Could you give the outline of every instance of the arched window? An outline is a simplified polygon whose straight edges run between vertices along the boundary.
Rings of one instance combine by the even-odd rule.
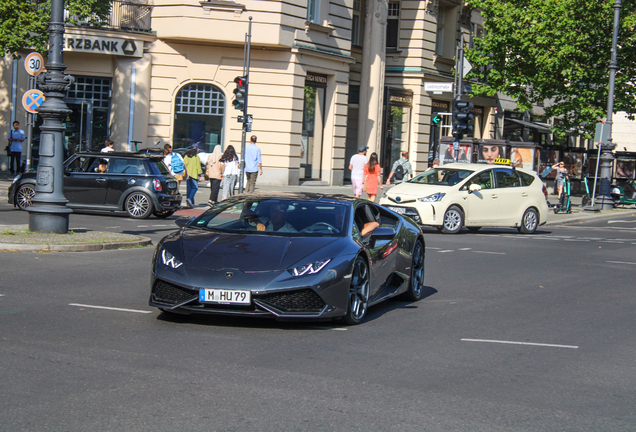
[[[215,146],[222,144],[223,128],[223,118],[225,111],[225,97],[218,87],[210,84],[192,83],[181,88],[175,97],[175,118],[173,136],[173,148],[185,148],[196,145],[202,151],[210,154]]]

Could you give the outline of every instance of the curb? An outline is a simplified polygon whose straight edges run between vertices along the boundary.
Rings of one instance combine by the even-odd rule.
[[[543,226],[564,224],[567,223],[574,223],[583,222],[601,219],[605,219],[620,216],[626,214],[630,214],[628,210],[632,210],[632,214],[636,214],[636,209],[625,209],[625,211],[618,212],[614,213],[608,213],[592,212],[589,217],[579,216],[572,216],[568,214],[569,218],[564,220],[555,220],[546,222]]]
[[[63,252],[74,252],[95,251],[119,249],[124,247],[149,246],[153,244],[150,238],[142,237],[142,240],[127,242],[97,243],[93,244],[63,245],[35,244],[20,244],[0,243],[0,251],[36,252],[40,251]]]

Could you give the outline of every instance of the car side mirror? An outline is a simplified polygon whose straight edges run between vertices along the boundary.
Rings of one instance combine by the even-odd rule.
[[[193,217],[189,217],[185,216],[187,217],[181,217],[175,220],[175,224],[180,227],[183,228],[189,225],[195,218]]]
[[[478,184],[471,184],[469,187],[469,191],[472,192],[480,191],[482,189],[480,185]]]
[[[396,236],[396,232],[394,228],[382,227],[377,227],[371,234],[372,238],[377,239],[390,239]]]

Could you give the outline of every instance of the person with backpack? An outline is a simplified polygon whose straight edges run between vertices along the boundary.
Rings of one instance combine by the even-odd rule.
[[[164,159],[164,163],[171,173],[176,179],[178,183],[178,187],[180,187],[181,182],[183,179],[188,177],[187,171],[182,157],[178,153],[174,153],[170,144],[165,144],[163,149]]]
[[[203,172],[201,168],[201,161],[198,155],[198,148],[194,147],[186,151],[184,160],[185,168],[189,174],[186,181],[187,190],[186,197],[186,201],[189,208],[194,208],[195,195],[199,188],[198,183],[201,179]]]
[[[413,177],[412,169],[409,161],[408,160],[408,151],[403,151],[401,155],[402,157],[394,162],[390,173],[385,184],[389,185],[393,177],[395,184],[399,184]]]

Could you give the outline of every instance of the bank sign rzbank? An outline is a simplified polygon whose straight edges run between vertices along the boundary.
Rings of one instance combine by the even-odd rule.
[[[88,52],[98,54],[139,57],[143,57],[143,46],[141,41],[137,41],[130,39],[115,38],[95,37],[89,37],[81,35],[74,35],[68,34],[64,36],[63,51],[84,52]]]

